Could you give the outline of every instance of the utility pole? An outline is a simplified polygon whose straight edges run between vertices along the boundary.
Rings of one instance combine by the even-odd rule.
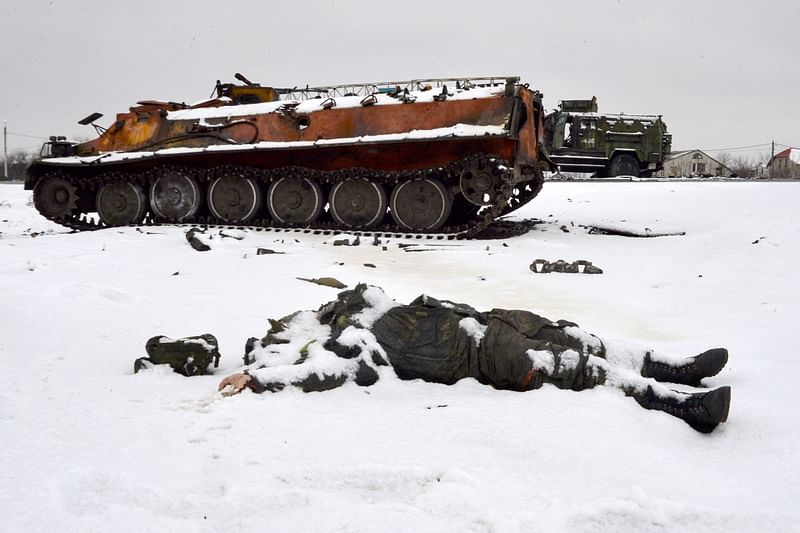
[[[771,147],[771,158],[770,160],[771,162],[774,157],[775,153],[775,143],[773,139]]]
[[[4,129],[3,133],[4,141],[4,179],[8,180],[8,163],[7,140],[7,120],[4,120]]]

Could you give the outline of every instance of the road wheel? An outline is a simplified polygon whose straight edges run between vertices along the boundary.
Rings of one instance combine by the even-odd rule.
[[[319,215],[323,207],[323,197],[319,186],[308,178],[291,177],[293,178],[279,178],[270,185],[267,197],[267,207],[274,220],[281,223],[295,225],[306,225],[312,223]]]
[[[102,221],[109,226],[121,226],[140,223],[144,218],[147,205],[145,195],[140,186],[129,183],[111,183],[102,186],[97,194],[96,203],[96,209]]]
[[[36,208],[44,215],[49,218],[58,219],[69,217],[75,213],[77,209],[78,196],[76,186],[71,183],[64,178],[58,175],[49,175],[40,179],[35,186],[33,195]]]
[[[212,181],[208,191],[208,206],[214,216],[226,222],[245,222],[251,219],[258,211],[261,204],[261,192],[255,180],[251,178],[231,174],[219,177]]]
[[[482,206],[490,205],[494,203],[500,193],[501,185],[501,173],[497,168],[494,160],[486,157],[474,161],[472,165],[461,172],[459,181],[460,189],[464,197],[471,203],[475,205]]]
[[[200,189],[195,179],[177,170],[168,169],[163,171],[151,186],[150,193],[150,204],[155,215],[173,222],[180,222],[195,215],[200,207],[201,197]]]
[[[399,183],[392,192],[390,200],[390,206],[392,217],[398,225],[405,229],[418,231],[423,230],[435,230],[444,225],[448,219],[452,206],[452,198],[444,186],[438,179],[430,178],[420,178]]]
[[[369,228],[379,223],[385,216],[388,202],[386,193],[382,185],[373,182],[365,178],[351,178],[336,184],[332,189],[329,196],[330,213],[337,223],[353,228]]]
[[[609,177],[628,176],[639,177],[640,173],[640,166],[637,158],[629,154],[616,154],[613,158],[610,164],[608,173]]]

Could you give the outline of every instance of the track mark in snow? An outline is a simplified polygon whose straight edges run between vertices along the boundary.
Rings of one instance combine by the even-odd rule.
[[[119,288],[83,282],[84,283],[74,283],[64,286],[61,290],[63,294],[71,298],[95,295],[112,302],[128,304],[137,302],[137,296]]]
[[[392,467],[380,465],[374,465],[349,469],[332,469],[318,468],[307,470],[297,470],[275,475],[277,479],[294,489],[312,489],[316,491],[356,492],[360,498],[372,502],[385,500],[410,502],[442,483],[471,486],[475,484],[471,476],[460,470],[452,467],[435,469],[418,467]]]
[[[0,396],[0,421],[14,419],[17,415],[13,400],[5,396]]]
[[[71,514],[80,516],[91,515],[102,515],[107,513],[109,507],[115,506],[139,508],[151,514],[172,518],[196,516],[203,511],[184,499],[159,490],[155,486],[132,482],[122,475],[113,471],[90,468],[68,472],[59,479],[58,486],[64,510]]]

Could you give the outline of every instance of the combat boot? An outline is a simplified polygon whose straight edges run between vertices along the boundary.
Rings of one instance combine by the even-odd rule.
[[[636,397],[638,403],[647,409],[662,411],[683,420],[696,430],[703,433],[709,433],[719,424],[727,420],[730,404],[731,391],[730,387],[726,386],[703,393],[688,394],[684,398],[666,397],[657,396],[650,386],[644,395]]]
[[[703,378],[714,376],[720,372],[727,362],[729,354],[725,348],[713,348],[693,357],[686,359],[683,363],[678,365],[670,363],[652,361],[649,351],[646,355],[641,373],[643,377],[652,378],[661,382],[667,382],[697,386]]]

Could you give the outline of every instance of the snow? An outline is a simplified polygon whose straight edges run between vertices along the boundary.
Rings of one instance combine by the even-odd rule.
[[[555,364],[555,359],[553,353],[549,351],[529,350],[526,353],[532,362],[533,364],[533,368],[540,370],[544,370],[547,374],[552,374],[556,371]]]
[[[367,307],[353,317],[354,321],[364,328],[369,328],[391,309],[399,304],[392,299],[381,289],[377,287],[369,287],[363,292],[363,297]]]
[[[480,346],[481,341],[484,337],[488,326],[480,324],[474,317],[465,317],[459,321],[459,327],[465,331],[473,340],[476,347]]]
[[[800,184],[792,182],[682,182],[548,182],[539,197],[515,215],[543,220],[531,233],[504,241],[459,241],[418,253],[405,253],[398,238],[384,239],[383,246],[332,246],[329,236],[286,232],[245,231],[243,240],[224,239],[211,228],[210,252],[197,253],[185,242],[184,228],[157,227],[74,233],[38,217],[21,185],[0,185],[0,436],[0,506],[4,531],[464,531],[541,532],[622,531],[755,532],[797,530],[800,463],[796,376],[800,375],[795,336],[799,310],[800,217],[795,206]],[[615,355],[614,363],[634,372],[632,352],[643,347],[666,356],[689,356],[719,345],[731,350],[729,366],[706,385],[733,387],[730,420],[707,436],[666,414],[645,410],[609,386],[575,393],[549,387],[524,393],[498,391],[469,379],[450,386],[394,379],[384,366],[377,385],[365,389],[351,383],[330,392],[305,394],[296,390],[222,398],[215,390],[222,377],[242,370],[244,340],[267,333],[267,319],[318,308],[338,293],[333,289],[294,279],[333,276],[354,288],[359,281],[384,288],[387,296],[405,304],[423,293],[486,310],[492,308],[527,309],[553,319],[569,319],[600,336]],[[133,375],[133,363],[151,336],[184,337],[203,333],[216,335],[222,356],[216,375],[185,378],[160,365]],[[537,258],[590,261],[605,271],[600,275],[531,273],[529,263]],[[686,234],[643,239],[588,233],[587,226],[616,226],[678,229]],[[302,326],[307,339],[325,338],[326,328],[310,320]],[[318,341],[307,350],[322,370],[327,359]],[[290,350],[260,355],[297,360]],[[260,246],[286,254],[255,255]]]
[[[328,99],[323,97],[310,99],[303,101],[289,100],[232,106],[226,106],[181,110],[168,112],[167,120],[199,120],[224,118],[229,119],[234,117],[238,118],[267,113],[274,113],[288,106],[293,107],[296,113],[310,113],[322,110],[322,103]],[[456,91],[454,86],[448,87],[449,99],[455,100],[496,97],[503,94],[505,90],[504,85],[492,87],[479,87],[466,90]],[[344,96],[334,98],[336,108],[346,108],[359,107],[365,96]],[[412,91],[408,94],[418,103],[434,101],[434,96],[441,94],[441,89],[433,89],[426,91]],[[374,105],[408,105],[398,98],[392,97],[386,94],[374,94],[376,101]]]

